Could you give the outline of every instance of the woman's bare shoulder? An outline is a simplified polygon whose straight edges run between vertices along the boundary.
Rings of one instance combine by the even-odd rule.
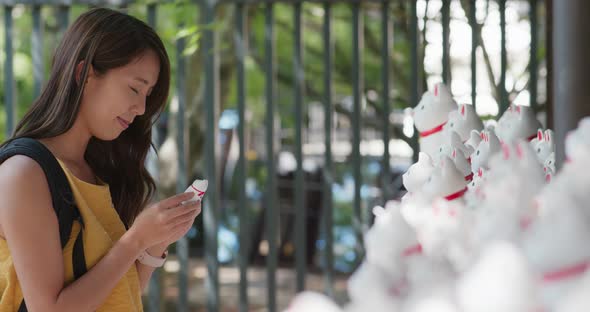
[[[49,212],[53,212],[50,192],[46,177],[40,165],[33,159],[23,155],[15,155],[5,160],[0,166],[0,191],[2,195],[2,199],[0,202],[0,235],[5,238],[5,228],[7,222],[18,222],[25,221],[26,217],[33,215],[37,217],[45,215],[51,217]]]

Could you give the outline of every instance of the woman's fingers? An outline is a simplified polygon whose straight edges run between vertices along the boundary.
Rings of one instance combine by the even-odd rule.
[[[195,195],[191,192],[188,192],[184,193],[178,194],[163,200],[158,203],[159,207],[163,209],[167,209],[174,208],[182,204],[182,202],[186,201],[190,199]]]
[[[200,202],[191,201],[180,205],[180,206],[168,209],[165,213],[166,215],[166,219],[170,221],[177,217],[186,213],[188,213],[198,209],[200,209],[201,205]]]
[[[200,206],[196,208],[198,209],[188,211],[173,218],[171,222],[170,223],[173,227],[177,227],[178,225],[183,223],[186,222],[194,222],[194,220],[201,210]]]

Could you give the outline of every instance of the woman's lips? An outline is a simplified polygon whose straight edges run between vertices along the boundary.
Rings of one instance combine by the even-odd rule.
[[[126,129],[129,127],[129,123],[123,119],[119,117],[117,117],[117,119],[123,128]]]

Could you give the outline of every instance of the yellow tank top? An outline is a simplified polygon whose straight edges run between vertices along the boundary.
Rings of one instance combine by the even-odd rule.
[[[109,186],[101,181],[99,185],[91,184],[79,179],[58,159],[61,166],[64,170],[72,190],[75,199],[85,224],[85,230],[83,235],[84,251],[88,271],[108,252],[115,242],[119,240],[126,230],[113,205]],[[134,264],[118,283],[101,307],[96,311],[123,312],[143,311],[138,273]],[[10,253],[6,241],[0,237],[0,312],[17,312],[23,297],[17,278]],[[63,251],[66,285],[71,284],[74,276],[72,262],[73,245],[80,229],[79,224],[75,221],[69,241]]]

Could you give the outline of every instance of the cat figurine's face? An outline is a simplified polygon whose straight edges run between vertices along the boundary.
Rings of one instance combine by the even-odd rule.
[[[432,91],[428,91],[423,94],[422,98],[416,107],[412,111],[415,125],[419,132],[431,131],[439,126],[441,132],[442,130],[443,124],[447,121],[449,112],[457,109],[457,105],[452,97],[449,89],[443,83],[437,83]]]
[[[537,132],[537,136],[531,143],[534,150],[540,163],[544,164],[550,154],[555,152],[555,143],[553,139],[553,131],[549,129],[545,130],[539,129]]]
[[[466,204],[468,208],[472,209],[477,209],[484,198],[483,192],[482,191],[482,187],[486,179],[486,172],[484,168],[479,168],[477,173],[473,173],[472,180],[468,184],[468,190],[465,196]]]
[[[485,180],[486,170],[480,167],[476,173],[475,172],[472,179],[468,185],[468,187],[469,191],[473,191],[475,192],[482,184]]]
[[[552,179],[556,172],[555,163],[555,154],[553,151],[545,160],[543,167],[546,182],[551,182]]]
[[[460,135],[461,142],[465,142],[469,139],[471,131],[474,130],[480,131],[483,130],[483,124],[481,120],[475,111],[472,105],[466,104],[462,104],[458,106],[458,109],[449,113],[448,121],[443,127],[446,136],[450,136],[452,132],[456,132]]]
[[[433,161],[429,155],[421,151],[419,154],[418,162],[412,165],[404,175],[402,176],[403,184],[406,189],[409,193],[414,193],[420,190],[426,182],[434,169]]]
[[[480,133],[481,140],[477,148],[471,156],[471,162],[472,172],[477,172],[479,168],[488,169],[488,166],[490,157],[497,153],[501,151],[501,145],[499,140],[495,134],[493,130],[485,130]]]

